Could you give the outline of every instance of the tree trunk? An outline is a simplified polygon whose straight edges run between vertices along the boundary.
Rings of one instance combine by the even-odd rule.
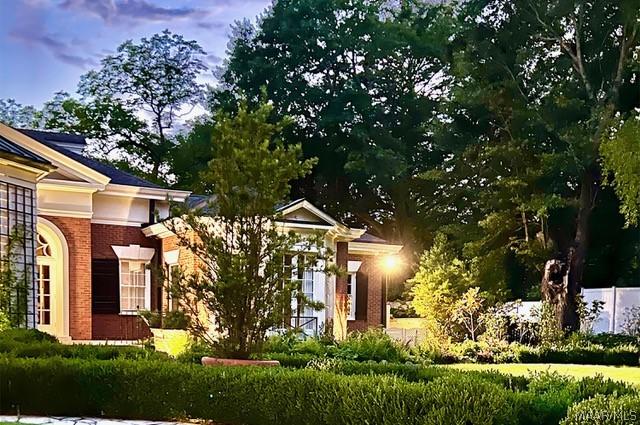
[[[542,299],[554,306],[558,322],[562,329],[572,331],[578,330],[580,321],[577,312],[576,298],[582,285],[585,264],[588,248],[588,239],[589,221],[598,187],[597,164],[586,170],[582,180],[580,193],[575,235],[572,245],[562,260],[550,260],[546,262],[541,285]]]

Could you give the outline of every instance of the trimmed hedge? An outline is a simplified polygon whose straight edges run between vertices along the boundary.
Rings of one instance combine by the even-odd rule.
[[[640,425],[640,398],[637,396],[626,396],[620,397],[599,395],[591,399],[581,402],[570,407],[566,419],[562,421],[562,425]]]
[[[523,410],[514,393],[494,383],[470,375],[442,376],[426,384],[409,382],[392,376],[343,376],[315,370],[290,370],[282,368],[247,368],[201,367],[168,362],[133,361],[119,360],[106,362],[57,359],[28,360],[3,358],[0,362],[0,408],[3,413],[13,413],[19,408],[23,414],[120,417],[154,420],[198,418],[232,424],[267,425],[300,424],[455,424],[463,423],[484,424],[517,424]]]
[[[197,418],[230,424],[265,425],[314,424],[431,424],[435,425],[462,424],[557,424],[572,403],[597,394],[615,394],[633,391],[627,387],[596,379],[586,382],[572,382],[547,375],[534,378],[531,382],[506,380],[502,375],[490,373],[468,373],[442,368],[345,362],[339,366],[338,374],[326,370],[274,368],[208,367],[172,362],[116,360],[108,361],[52,358],[32,360],[0,357],[0,413],[11,414],[19,410],[22,414],[119,417],[134,419],[161,420]]]
[[[58,343],[45,342],[33,343],[23,343],[4,340],[0,339],[0,354],[17,358],[39,358],[56,357],[105,360],[120,359],[143,360],[168,360],[169,356],[165,353],[158,352],[154,350],[131,346],[82,345],[66,345]]]
[[[623,366],[638,366],[640,363],[640,353],[638,347],[631,345],[616,346],[611,348],[591,344],[586,346],[571,346],[555,348],[548,348],[542,347],[536,348],[523,346],[518,349],[516,357],[517,361],[523,363],[563,363]]]

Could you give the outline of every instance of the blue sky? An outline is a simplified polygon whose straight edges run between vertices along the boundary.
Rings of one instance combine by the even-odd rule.
[[[62,90],[73,93],[82,74],[98,66],[101,58],[113,52],[119,44],[128,39],[138,40],[167,28],[188,38],[197,40],[208,53],[207,62],[211,68],[218,65],[224,57],[229,33],[229,25],[236,20],[245,18],[254,19],[270,4],[269,0],[0,0],[0,98],[13,98],[20,103],[38,106],[52,98],[55,92]],[[208,76],[203,80],[212,81],[212,77]]]

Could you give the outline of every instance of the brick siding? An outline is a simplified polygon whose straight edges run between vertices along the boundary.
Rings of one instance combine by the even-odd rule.
[[[360,331],[372,327],[377,327],[382,326],[383,322],[382,311],[383,302],[382,285],[384,274],[379,264],[380,258],[377,256],[363,256],[349,255],[349,261],[363,261],[357,275],[366,275],[367,283],[366,320],[350,320],[347,324],[349,331]],[[358,311],[356,311],[356,315],[360,315]]]
[[[92,239],[90,219],[49,216],[42,216],[58,227],[64,235],[69,249],[69,331],[72,339],[91,339],[92,335],[91,294],[91,253]]]

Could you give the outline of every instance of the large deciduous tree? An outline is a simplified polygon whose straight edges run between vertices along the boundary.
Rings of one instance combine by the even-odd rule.
[[[227,355],[243,358],[259,349],[268,329],[281,326],[291,315],[292,298],[297,300],[297,314],[301,313],[304,304],[314,307],[305,299],[301,281],[292,278],[291,270],[286,273],[286,256],[297,255],[296,267],[312,269],[328,267],[325,256],[329,254],[317,236],[304,237],[285,230],[278,218],[277,205],[287,200],[290,189],[290,181],[302,177],[310,172],[315,160],[301,160],[301,145],[284,146],[279,137],[288,120],[269,121],[273,106],[263,103],[253,112],[242,101],[234,116],[222,112],[217,115],[211,140],[213,156],[206,169],[200,174],[205,192],[210,197],[206,208],[189,212],[171,226],[182,244],[193,252],[197,259],[197,269],[174,281],[170,291],[180,300],[181,307],[192,314],[191,330],[200,338],[221,349]],[[214,318],[213,329],[209,319]]]
[[[453,42],[455,49],[451,67],[453,82],[448,102],[443,103],[441,127],[436,130],[439,147],[451,153],[440,167],[425,176],[441,183],[438,207],[446,217],[457,217],[462,228],[476,228],[475,233],[466,231],[470,240],[467,249],[480,248],[485,253],[506,247],[517,254],[539,259],[552,256],[562,264],[558,287],[544,287],[543,294],[556,294],[557,315],[564,327],[576,327],[575,295],[584,281],[591,236],[598,232],[593,222],[612,200],[604,187],[600,153],[623,200],[637,202],[636,194],[630,193],[629,166],[622,167],[620,158],[609,152],[607,139],[615,122],[628,119],[640,105],[640,77],[638,68],[640,11],[635,0],[608,1],[560,0],[516,0],[508,2],[489,0],[469,0],[459,8],[458,33]],[[622,129],[617,140],[624,140],[629,130]],[[616,220],[608,223],[613,232]],[[543,260],[537,269],[541,275]]]
[[[202,59],[205,53],[198,43],[166,30],[149,38],[142,38],[138,44],[130,40],[117,47],[117,52],[102,59],[100,69],[89,72],[81,78],[78,91],[85,97],[87,105],[82,109],[76,108],[77,115],[90,116],[96,130],[104,131],[114,138],[116,146],[134,159],[136,165],[153,179],[158,180],[167,164],[173,144],[170,134],[181,115],[188,113],[202,99],[203,87],[196,79],[206,68]]]
[[[245,93],[252,99],[259,99],[263,88],[276,106],[276,116],[291,115],[295,122],[283,136],[287,142],[302,143],[305,156],[320,159],[313,175],[295,185],[295,192],[316,201],[347,222],[364,224],[375,232],[390,239],[401,240],[409,247],[429,233],[427,223],[423,222],[415,198],[417,189],[431,183],[415,178],[418,172],[439,161],[439,153],[433,151],[427,126],[434,117],[437,97],[448,80],[442,72],[449,28],[442,17],[443,6],[433,6],[420,1],[403,1],[398,4],[380,0],[324,0],[320,2],[307,0],[286,0],[274,2],[261,18],[257,28],[246,22],[236,24],[227,63],[221,75],[221,88],[214,95],[214,103],[223,107],[239,93]]]

